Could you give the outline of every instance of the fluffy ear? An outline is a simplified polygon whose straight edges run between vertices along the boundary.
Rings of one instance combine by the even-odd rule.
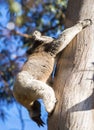
[[[44,126],[45,123],[42,121],[41,116],[41,106],[40,102],[36,100],[31,107],[29,111],[29,114],[31,118],[34,122],[36,122],[39,127],[42,126]]]

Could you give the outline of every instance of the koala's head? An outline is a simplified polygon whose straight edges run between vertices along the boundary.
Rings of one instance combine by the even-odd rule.
[[[33,39],[38,42],[38,40],[41,44],[45,44],[50,43],[54,40],[52,37],[42,35],[41,32],[37,31],[34,31],[32,35],[32,39]]]
[[[34,31],[32,35],[31,41],[32,43],[30,47],[28,48],[27,53],[28,54],[32,54],[33,51],[40,46],[43,47],[44,44],[48,44],[52,42],[54,39],[50,37],[46,36],[44,36],[40,33],[42,32],[36,31]]]
[[[41,35],[42,34],[38,31],[34,31],[32,35],[32,39],[38,40],[39,38],[40,40]]]
[[[28,109],[29,113],[29,114],[31,118],[34,122],[36,122],[39,127],[42,126],[44,126],[45,123],[42,121],[41,116],[41,105],[39,101],[35,101],[33,104],[33,106],[32,104],[29,110]]]

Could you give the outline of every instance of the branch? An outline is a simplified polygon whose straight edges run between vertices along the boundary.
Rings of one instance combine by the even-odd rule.
[[[31,39],[33,37],[30,35],[21,33],[21,32],[14,30],[10,31],[14,34],[16,34],[26,38]]]

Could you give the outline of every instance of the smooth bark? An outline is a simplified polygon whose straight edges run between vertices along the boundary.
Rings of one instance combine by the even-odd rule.
[[[63,51],[61,56],[59,59],[57,66],[55,78],[54,83],[54,87],[56,95],[58,101],[54,112],[52,116],[49,118],[48,123],[48,130],[94,130],[94,79],[94,24],[91,24],[93,25],[85,29],[75,37],[65,50]],[[70,27],[76,23],[77,23],[77,21],[90,18],[94,21],[94,0],[69,0],[67,14],[66,27]]]

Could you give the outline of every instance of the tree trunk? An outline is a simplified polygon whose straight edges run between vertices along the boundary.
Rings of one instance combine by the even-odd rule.
[[[52,116],[49,118],[48,123],[48,130],[94,130],[94,79],[94,26],[92,23],[92,26],[88,27],[78,34],[66,48],[62,53],[61,57],[59,59],[56,71],[54,86],[55,91],[58,102],[57,102],[55,110]],[[67,14],[66,27],[69,27],[77,23],[77,21],[90,18],[93,22],[94,20],[94,0],[69,0]]]

